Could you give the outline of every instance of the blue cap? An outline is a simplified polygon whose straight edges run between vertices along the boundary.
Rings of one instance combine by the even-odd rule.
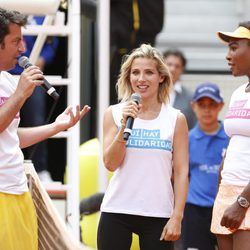
[[[222,103],[224,102],[222,96],[221,96],[219,87],[216,84],[212,83],[205,83],[198,85],[194,93],[192,101],[197,101],[201,98],[204,97],[208,97],[212,99],[216,102],[218,103]]]

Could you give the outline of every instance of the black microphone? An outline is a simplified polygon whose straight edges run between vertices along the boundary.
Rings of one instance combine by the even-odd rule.
[[[42,86],[41,87],[45,88],[44,89],[54,100],[58,100],[59,96],[60,97],[58,93],[56,91],[54,87],[52,86],[51,85],[46,79],[43,79],[44,83],[40,85]],[[24,56],[23,56],[19,58],[18,62],[19,66],[25,69],[33,65],[30,63],[28,58]]]
[[[134,118],[129,116],[127,119],[126,124],[123,135],[123,139],[127,141],[132,132],[133,122],[134,124]],[[132,101],[136,102],[137,106],[140,102],[141,97],[140,94],[137,93],[133,93],[131,97]]]

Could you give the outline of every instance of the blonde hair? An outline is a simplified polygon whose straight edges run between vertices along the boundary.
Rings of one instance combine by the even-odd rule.
[[[118,95],[118,100],[125,101],[129,100],[134,91],[133,90],[130,81],[130,77],[131,67],[134,59],[139,58],[146,58],[154,60],[156,62],[156,66],[158,71],[161,76],[164,76],[164,81],[159,84],[158,95],[158,101],[161,103],[166,103],[169,97],[169,90],[171,82],[170,72],[169,72],[168,68],[165,63],[162,55],[157,49],[148,44],[142,44],[140,47],[133,50],[130,55],[127,56],[124,62],[121,67],[120,74],[116,86],[117,91]]]

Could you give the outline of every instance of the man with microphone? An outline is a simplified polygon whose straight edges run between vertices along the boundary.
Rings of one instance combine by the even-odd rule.
[[[28,127],[39,126],[47,123],[51,119],[48,115],[49,101],[46,92],[41,88],[36,88],[28,100],[23,106],[20,112],[21,121],[19,126],[24,127]],[[49,169],[49,158],[52,154],[49,150],[49,145],[48,141],[43,141],[33,146],[23,149],[22,151],[24,155],[25,159],[30,159],[33,163],[40,180],[43,182],[52,182],[52,178]],[[54,36],[47,36],[46,40],[35,63],[45,74],[49,74],[49,72],[52,68],[59,45],[59,38]],[[25,51],[21,56],[30,56],[37,39],[37,36],[26,35],[22,38],[25,45]],[[43,16],[37,16],[29,15],[27,18],[27,25],[42,25],[44,21],[45,17]],[[16,67],[12,69],[8,72],[14,75],[20,75],[24,69],[16,63]],[[60,169],[60,164],[58,161]]]
[[[49,103],[51,98],[48,98],[46,92],[41,88],[36,88],[28,100],[23,106],[20,112],[21,121],[19,126],[24,127],[28,127],[39,126],[47,123],[50,119],[48,110],[50,106]],[[43,182],[52,182],[52,178],[49,169],[49,159],[52,154],[49,150],[49,145],[48,141],[43,141],[33,146],[26,148],[22,150],[24,155],[25,159],[31,159],[37,172],[40,180]],[[60,44],[59,45],[60,38],[53,36],[47,36],[46,40],[35,63],[45,74],[50,74],[51,69],[53,68],[53,64]],[[25,45],[25,52],[21,55],[28,57],[31,55],[32,51],[37,39],[37,36],[26,35],[22,38]],[[27,25],[42,25],[44,21],[45,16],[37,16],[29,15],[27,18]],[[20,75],[24,69],[17,63],[15,68],[8,72],[14,75]],[[59,168],[61,168],[60,163],[58,161]]]
[[[0,8],[0,118],[0,216],[0,225],[2,225],[0,232],[0,249],[4,249],[13,250],[18,249],[23,250],[30,249],[28,250],[38,249],[37,218],[35,208],[30,194],[28,190],[27,181],[24,171],[23,162],[23,156],[21,149],[29,146],[41,141],[73,126],[89,111],[90,107],[86,104],[81,110],[78,105],[75,107],[67,107],[65,111],[57,117],[53,123],[37,127],[29,128],[18,128],[20,120],[19,112],[23,105],[37,87],[45,83],[43,73],[37,66],[30,66],[23,71],[18,82],[6,71],[15,67],[18,58],[24,50],[23,39],[21,31],[21,27],[25,25],[27,21],[27,17],[15,11],[8,11]]]

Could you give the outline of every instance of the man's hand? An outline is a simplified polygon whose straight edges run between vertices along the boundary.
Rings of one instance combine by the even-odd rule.
[[[80,111],[80,108],[78,104],[75,109],[75,112],[73,112],[73,108],[70,106],[67,107],[63,113],[62,113],[56,118],[55,122],[56,128],[57,126],[58,131],[62,131],[67,129],[75,125],[78,121],[82,119],[85,114],[90,110],[90,106],[86,105]]]
[[[17,88],[15,92],[16,95],[21,96],[26,100],[33,92],[36,86],[38,86],[42,84],[44,79],[43,72],[36,66],[31,66],[24,70],[20,76],[20,77]]]

